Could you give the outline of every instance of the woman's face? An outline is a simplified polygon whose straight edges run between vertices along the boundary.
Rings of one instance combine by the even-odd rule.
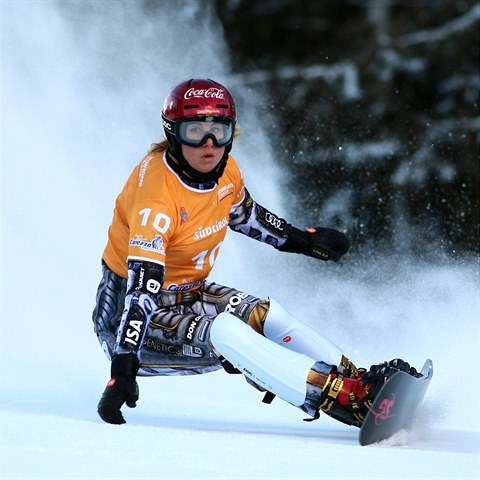
[[[208,138],[200,147],[193,147],[182,144],[182,152],[184,157],[192,168],[202,173],[209,173],[216,167],[223,157],[225,150],[225,146],[220,147],[216,147],[213,142],[212,138]],[[208,133],[215,133],[212,129],[212,124],[209,122],[197,122],[192,128],[191,136],[196,135],[201,138]]]
[[[202,146],[198,147],[193,147],[182,145],[182,152],[184,157],[191,167],[196,170],[203,173],[211,172],[219,163],[224,155],[225,147],[215,147],[211,138],[208,138]]]

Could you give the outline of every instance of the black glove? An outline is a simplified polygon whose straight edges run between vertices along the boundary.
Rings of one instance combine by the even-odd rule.
[[[139,397],[139,391],[136,377],[139,367],[138,357],[134,354],[121,354],[113,357],[111,364],[111,378],[106,387],[99,402],[97,409],[99,415],[105,422],[113,424],[121,424],[126,423],[120,409],[125,402],[129,408],[134,408]]]
[[[313,227],[309,228],[305,231],[300,230],[290,225],[287,235],[287,241],[277,250],[288,252],[299,253],[319,259],[327,261],[328,260],[339,261],[342,255],[346,253],[350,247],[350,243],[348,239],[342,232],[329,228]]]

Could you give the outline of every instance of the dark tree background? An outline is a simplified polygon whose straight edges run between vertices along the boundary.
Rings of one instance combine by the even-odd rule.
[[[316,210],[322,221],[346,229],[358,244],[363,239],[384,239],[399,248],[423,251],[441,240],[446,251],[478,250],[479,208],[479,27],[480,7],[477,1],[434,0],[422,1],[368,0],[324,2],[313,0],[241,0],[233,1],[217,0],[216,4],[234,60],[232,67],[252,86],[269,93],[270,105],[264,106],[274,113],[276,123],[270,130],[275,133],[274,147],[291,175],[290,188],[296,192],[297,203],[292,207],[299,216]]]
[[[232,73],[242,86],[258,90],[268,101],[258,109],[273,115],[273,123],[268,129],[279,160],[290,173],[289,189],[297,200],[290,207],[298,219],[318,218],[322,223],[347,231],[357,248],[371,241],[397,251],[427,252],[438,249],[449,253],[478,252],[479,216],[479,32],[480,4],[474,0],[205,0],[205,5],[214,9],[223,25],[232,60]]]

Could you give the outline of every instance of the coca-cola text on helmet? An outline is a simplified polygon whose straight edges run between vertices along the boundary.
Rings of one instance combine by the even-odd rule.
[[[185,92],[184,97],[185,99],[194,98],[202,98],[200,97],[209,98],[224,99],[225,97],[223,89],[211,87],[213,88],[201,89],[190,88]]]
[[[174,86],[165,100],[162,117],[169,122],[174,122],[181,118],[198,115],[202,116],[206,115],[227,117],[235,121],[236,117],[235,103],[230,93],[224,86],[213,80],[201,78],[199,79],[192,79],[181,82]]]

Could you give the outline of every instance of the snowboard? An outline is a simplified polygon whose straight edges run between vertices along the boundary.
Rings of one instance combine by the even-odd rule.
[[[383,386],[375,399],[371,408],[367,414],[359,434],[359,443],[363,446],[379,442],[388,438],[400,430],[409,428],[412,424],[425,395],[427,389],[433,375],[433,364],[431,360],[427,359],[421,371],[421,376],[416,377],[400,371],[391,376]]]

